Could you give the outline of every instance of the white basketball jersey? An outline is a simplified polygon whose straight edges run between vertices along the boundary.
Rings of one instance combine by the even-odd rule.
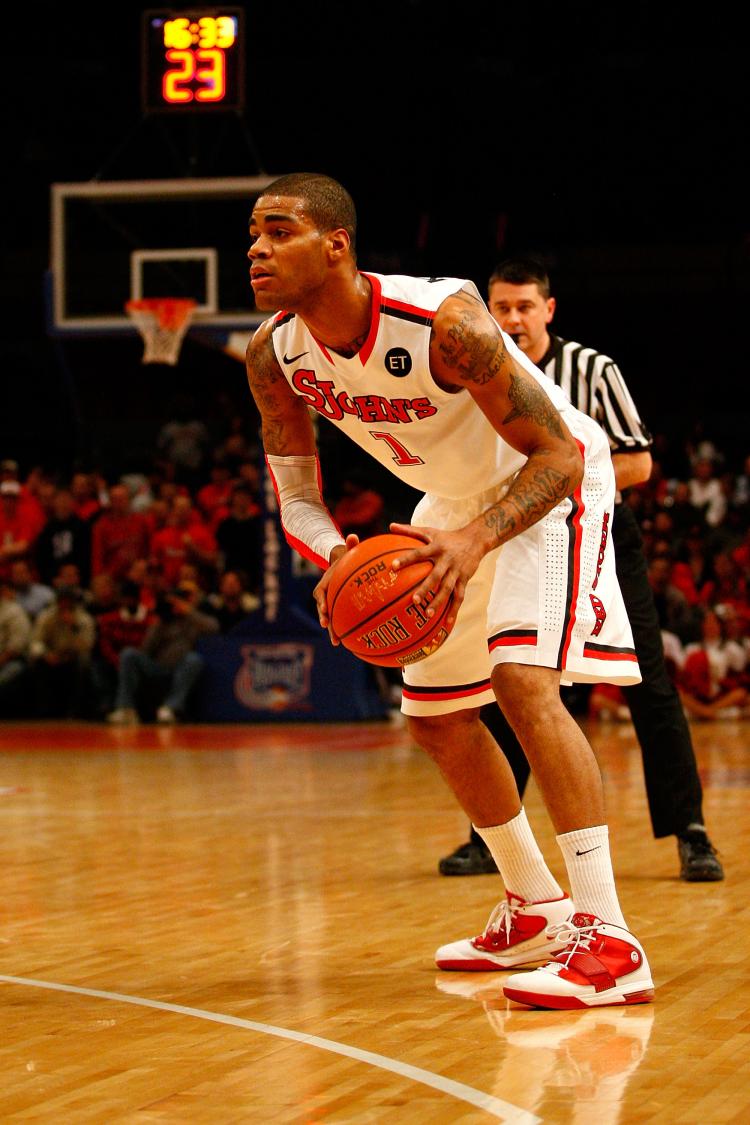
[[[455,499],[471,496],[510,479],[527,459],[501,439],[466,388],[453,393],[442,390],[432,378],[429,362],[429,345],[434,314],[445,299],[463,288],[482,301],[472,281],[454,278],[423,278],[365,273],[373,288],[372,318],[368,337],[357,355],[346,359],[317,341],[298,315],[281,312],[275,316],[272,337],[277,360],[293,390],[312,408],[344,431],[349,437],[405,483],[422,492]],[[562,392],[527,359],[506,334],[505,345],[516,360],[537,379],[542,389],[566,418],[573,409]]]

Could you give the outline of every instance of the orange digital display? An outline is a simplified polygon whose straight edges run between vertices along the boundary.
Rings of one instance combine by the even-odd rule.
[[[239,8],[177,11],[151,10],[143,13],[143,104],[146,111],[211,108],[238,109],[244,105],[244,74],[241,31],[243,10]]]

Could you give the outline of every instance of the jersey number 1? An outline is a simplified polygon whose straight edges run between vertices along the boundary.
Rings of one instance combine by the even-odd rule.
[[[398,466],[415,466],[425,464],[422,459],[410,453],[402,443],[401,443],[389,433],[369,431],[370,435],[376,439],[385,441],[393,453],[393,459]]]

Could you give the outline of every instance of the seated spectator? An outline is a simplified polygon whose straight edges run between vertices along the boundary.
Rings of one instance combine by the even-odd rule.
[[[250,591],[256,593],[260,585],[262,554],[262,523],[260,511],[251,488],[243,483],[238,483],[233,487],[229,515],[217,525],[216,539],[221,555],[221,570],[241,571],[246,573]]]
[[[142,692],[147,687],[158,693],[159,700],[156,718],[159,723],[170,724],[184,717],[191,693],[204,668],[204,659],[194,648],[200,636],[218,633],[218,624],[214,618],[200,613],[193,608],[195,589],[179,587],[161,596],[156,607],[156,619],[139,647],[127,647],[121,651],[115,699],[115,710],[108,715],[109,722],[120,725],[132,725],[139,721],[139,704],[143,705]]]
[[[715,472],[715,463],[713,459],[703,456],[696,460],[693,467],[693,472],[688,482],[688,498],[693,507],[702,513],[709,527],[716,528],[723,520],[727,510],[727,499],[721,483]]]
[[[71,477],[70,490],[73,498],[75,514],[81,519],[91,525],[99,515],[103,507],[98,491],[96,482],[92,474],[81,472],[77,472]]]
[[[9,713],[15,713],[18,709],[20,683],[27,666],[27,659],[32,626],[29,617],[17,601],[14,587],[9,580],[0,578],[0,718],[7,717]]]
[[[683,644],[692,643],[699,635],[699,617],[695,609],[691,607],[685,596],[672,582],[672,559],[667,555],[658,555],[651,560],[648,570],[649,579],[662,632],[674,633]]]
[[[42,611],[55,601],[55,592],[53,588],[36,581],[29,562],[24,559],[12,563],[10,571],[10,580],[15,590],[16,598],[33,623]]]
[[[13,561],[30,558],[39,530],[39,524],[21,505],[21,486],[16,480],[4,480],[0,485],[0,576],[8,577]]]
[[[37,535],[46,522],[47,514],[37,494],[40,483],[43,478],[40,469],[33,469],[25,483],[21,480],[18,462],[12,459],[5,459],[0,464],[0,485],[6,481],[17,483],[20,491],[19,512],[33,530],[33,535]]]
[[[220,578],[217,592],[209,595],[208,600],[207,611],[218,620],[220,634],[226,634],[245,621],[249,615],[259,608],[260,600],[246,589],[246,577],[237,571],[226,571]]]
[[[52,502],[52,513],[37,538],[34,549],[34,559],[41,580],[50,586],[55,575],[64,563],[73,562],[78,568],[83,584],[87,586],[90,576],[91,554],[91,525],[75,513],[75,503],[72,492],[66,488],[56,489]]]
[[[199,567],[202,573],[215,573],[218,558],[216,542],[213,535],[195,510],[189,496],[177,495],[173,500],[169,519],[166,527],[154,535],[150,544],[150,555],[160,567],[166,588],[176,586],[180,567],[185,563],[191,563]]]
[[[229,514],[229,509],[233,484],[231,471],[228,465],[223,460],[215,459],[210,471],[210,481],[199,489],[196,495],[196,503],[206,523],[214,533],[218,523]]]
[[[158,597],[164,588],[164,584],[159,564],[153,559],[142,558],[134,561],[126,574],[126,580],[134,582],[140,589],[140,600],[150,611],[155,608]]]
[[[332,515],[343,535],[356,534],[361,540],[381,533],[385,530],[384,515],[384,500],[381,494],[374,489],[369,487],[357,476],[349,476],[342,481],[342,494],[332,509]]]
[[[707,582],[705,590],[705,602],[713,605],[722,604],[731,606],[741,622],[744,629],[750,628],[750,601],[748,595],[748,583],[738,564],[731,553],[722,551],[715,554],[712,563],[714,577]]]
[[[33,684],[35,691],[35,715],[42,718],[79,716],[84,712],[89,681],[89,667],[96,636],[95,620],[83,609],[81,590],[63,587],[57,591],[57,601],[41,612],[33,627],[30,649]]]
[[[92,661],[92,679],[97,717],[104,718],[114,707],[121,652],[128,647],[140,648],[149,629],[155,622],[155,616],[148,607],[141,602],[139,584],[126,579],[121,587],[118,605],[101,613],[97,620],[97,640]]]
[[[663,502],[663,506],[669,513],[672,519],[673,531],[676,539],[682,540],[688,528],[694,526],[697,519],[705,524],[704,516],[693,504],[690,499],[689,488],[687,481],[676,481],[670,493]]]
[[[694,719],[741,718],[750,700],[748,690],[742,680],[746,665],[746,655],[741,645],[726,638],[722,620],[715,610],[710,608],[704,611],[701,640],[686,647],[684,661],[678,682],[681,697],[687,714]]]
[[[148,509],[143,515],[147,523],[149,543],[151,543],[155,534],[168,526],[171,505],[171,501],[161,496],[157,496],[152,502]]]
[[[87,611],[97,620],[102,614],[110,612],[118,607],[120,603],[120,583],[110,574],[105,571],[92,577],[90,588],[85,598]]]
[[[92,577],[107,571],[116,581],[124,578],[129,567],[136,558],[146,556],[148,552],[148,530],[144,515],[131,511],[130,498],[127,486],[115,483],[109,491],[109,506],[98,518],[93,528],[92,539]]]
[[[84,588],[79,567],[74,563],[65,563],[60,566],[52,581],[52,587],[56,591],[63,587],[68,587],[80,589]]]
[[[672,572],[672,582],[685,596],[691,605],[706,604],[710,597],[711,584],[715,577],[711,557],[700,525],[695,525],[687,530],[683,543],[678,546]]]
[[[130,498],[131,511],[144,514],[148,512],[154,499],[149,478],[146,474],[134,469],[123,474],[120,478],[120,483],[127,487]]]

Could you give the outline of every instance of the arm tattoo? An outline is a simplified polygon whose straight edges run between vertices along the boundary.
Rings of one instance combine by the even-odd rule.
[[[270,337],[248,352],[247,367],[249,385],[261,417],[263,446],[266,453],[283,456],[289,452],[289,442],[290,436],[288,424],[289,414],[288,385],[279,367]]]
[[[545,428],[556,437],[562,439],[563,435],[558,412],[547,396],[531,377],[520,378],[515,374],[511,374],[508,396],[513,409],[503,418],[504,425],[520,419],[528,419]]]
[[[480,323],[478,316],[479,307],[476,299],[470,300],[468,294],[460,293],[455,297],[465,299],[470,306],[448,330],[446,336],[439,344],[441,356],[447,368],[454,369],[463,381],[483,385],[495,377],[507,358],[507,354],[501,335],[495,330]]]
[[[570,477],[550,467],[536,469],[527,473],[528,464],[517,476],[503,500],[484,513],[485,525],[495,532],[499,542],[503,542],[536,523],[570,493]]]

